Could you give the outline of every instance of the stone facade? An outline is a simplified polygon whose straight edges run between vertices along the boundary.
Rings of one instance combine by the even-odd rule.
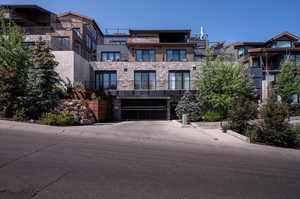
[[[190,71],[190,89],[193,90],[195,89],[195,80],[198,69],[202,62],[90,62],[93,71],[117,71],[117,90],[134,90],[134,71],[156,71],[156,90],[168,90],[168,77],[169,71]]]

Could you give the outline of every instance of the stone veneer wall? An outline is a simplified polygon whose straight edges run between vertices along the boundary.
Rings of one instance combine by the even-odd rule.
[[[156,90],[168,90],[168,76],[169,71],[174,70],[186,70],[190,71],[190,78],[191,82],[190,89],[192,90],[196,88],[194,83],[195,77],[200,66],[202,62],[90,62],[93,71],[117,71],[117,90],[134,90],[134,71],[145,70],[156,71]],[[127,68],[127,73],[126,71]]]

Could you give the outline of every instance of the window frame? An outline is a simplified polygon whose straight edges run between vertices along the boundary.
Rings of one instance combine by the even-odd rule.
[[[121,57],[121,52],[119,51],[102,51],[101,54],[101,61],[106,62],[113,62],[120,61]],[[110,54],[113,54],[113,60],[108,59],[110,56]],[[119,60],[116,59],[117,55],[116,57],[117,53],[119,56]],[[104,58],[104,54],[106,54],[106,60],[102,59]]]
[[[173,61],[181,61],[179,62],[187,61],[187,49],[166,49],[166,61],[172,62]],[[178,52],[177,55],[178,53],[177,57],[178,55],[178,59],[174,59],[174,52]],[[169,58],[169,52],[172,52],[172,59]],[[181,53],[184,52],[185,56],[184,58],[181,57]]]
[[[135,58],[136,62],[155,62],[156,60],[156,50],[154,49],[135,49]],[[141,53],[141,59],[138,58],[138,53],[136,52],[140,51]],[[153,52],[153,59],[151,59],[151,52]],[[145,59],[146,56],[148,56],[148,60]],[[149,53],[144,53],[147,52]]]
[[[96,71],[95,74],[95,88],[101,90],[116,90],[117,88],[117,82],[118,84],[117,75],[117,71]],[[106,74],[110,75],[109,76],[108,85],[110,85],[106,88],[105,89],[104,78],[103,76]],[[115,79],[114,83],[112,83],[112,75],[115,75]],[[101,83],[100,81],[101,79]]]
[[[191,82],[191,74],[190,70],[170,70],[168,73],[168,89],[171,90],[190,90]],[[175,77],[179,77],[175,74],[180,74],[181,76],[181,81],[180,79],[181,83],[180,88],[176,88],[176,81],[180,81],[175,79],[177,78]],[[185,73],[188,73],[188,86],[187,88],[183,88],[185,87],[185,83],[184,76]],[[171,75],[173,72],[174,74],[175,80],[174,87],[173,89]]]
[[[155,90],[156,88],[156,71],[154,70],[138,70],[134,71],[134,89],[137,90]],[[150,75],[151,73],[154,74],[154,86],[152,87],[150,82],[151,78],[150,78],[151,76]],[[138,84],[137,80],[138,81],[136,77],[138,73],[141,73],[141,78],[139,83],[139,87],[137,86]],[[146,84],[143,84],[143,74],[145,75],[146,73],[147,77],[147,81]],[[143,89],[143,85],[146,85],[146,89],[145,86]]]

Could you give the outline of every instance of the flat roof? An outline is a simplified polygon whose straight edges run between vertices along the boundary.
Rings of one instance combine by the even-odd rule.
[[[165,29],[155,29],[151,30],[135,29],[137,30],[132,29],[134,30],[129,30],[129,32],[130,34],[135,33],[184,33],[188,34],[192,31],[188,29],[169,29],[171,30]]]
[[[0,7],[12,8],[27,9],[34,9],[50,14],[56,15],[56,14],[39,6],[34,4],[1,4]]]

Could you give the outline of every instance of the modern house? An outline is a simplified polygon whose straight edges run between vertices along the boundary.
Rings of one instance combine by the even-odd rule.
[[[137,119],[170,119],[175,117],[175,107],[179,100],[187,89],[195,94],[195,75],[200,64],[199,57],[203,57],[204,49],[208,46],[208,41],[191,36],[191,30],[129,30],[129,34],[105,35],[104,37],[105,43],[98,46],[98,62],[89,62],[95,73],[95,85],[96,89],[103,90],[111,97],[113,104],[114,119],[118,120]]]
[[[245,66],[249,67],[249,71],[253,78],[257,91],[259,98],[263,100],[268,97],[268,89],[272,84],[276,84],[277,77],[281,70],[280,65],[285,60],[287,56],[290,56],[296,68],[300,66],[300,42],[298,42],[299,38],[291,33],[287,32],[283,32],[264,42],[238,42],[233,44],[232,46],[235,51],[235,55]],[[294,103],[300,104],[299,95],[294,95]]]
[[[68,12],[58,15],[36,5],[2,5],[5,11],[5,17],[6,19],[15,23],[21,27],[25,34],[25,43],[28,47],[32,47],[40,39],[48,43],[52,49],[56,59],[61,64],[57,67],[57,71],[68,86],[69,85],[77,81],[90,81],[91,71],[89,61],[93,61],[97,60],[97,46],[103,42],[103,34],[94,19],[74,12]]]

